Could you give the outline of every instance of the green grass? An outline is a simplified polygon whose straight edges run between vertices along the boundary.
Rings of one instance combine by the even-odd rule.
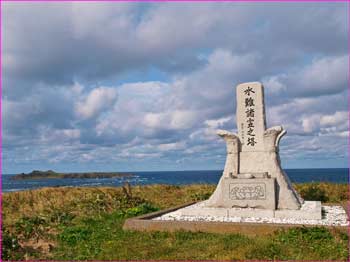
[[[59,235],[60,240],[59,245],[52,257],[56,259],[77,259],[81,260],[90,259],[96,260],[141,259],[229,259],[298,259],[302,260],[343,259],[347,259],[347,236],[339,232],[335,235],[325,228],[299,228],[279,231],[268,237],[248,237],[238,234],[217,234],[184,232],[168,233],[161,232],[147,233],[122,231],[123,220],[118,213],[112,213],[97,219],[90,219],[82,220],[69,227],[65,227]]]
[[[302,227],[276,231],[272,234],[266,236],[250,237],[238,234],[229,234],[195,233],[178,231],[174,233],[158,232],[149,233],[121,230],[126,218],[135,216],[195,200],[202,200],[208,198],[214,189],[213,185],[200,185],[180,186],[154,185],[141,187],[125,188],[47,188],[32,191],[3,193],[3,259],[18,260],[29,259],[76,260],[156,259],[235,259],[240,260],[247,259],[272,260],[346,260],[348,256],[348,235],[341,230],[331,230],[321,227],[308,228]],[[347,185],[317,183],[295,185],[304,198],[322,197],[325,201],[342,204],[346,201]]]

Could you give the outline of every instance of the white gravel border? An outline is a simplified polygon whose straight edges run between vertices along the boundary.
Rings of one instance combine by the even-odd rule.
[[[247,217],[208,216],[185,216],[180,214],[179,212],[181,209],[173,212],[167,213],[158,217],[152,219],[154,220],[181,221],[199,221],[216,222],[255,223],[278,224],[289,224],[312,225],[335,226],[349,226],[349,220],[347,216],[346,212],[343,207],[339,206],[322,206],[322,212],[324,213],[324,217],[320,220],[301,219],[291,218],[281,218]],[[198,205],[197,203],[192,206]],[[185,208],[192,207],[190,206]]]

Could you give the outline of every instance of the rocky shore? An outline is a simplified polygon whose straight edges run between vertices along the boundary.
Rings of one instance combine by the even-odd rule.
[[[31,172],[26,174],[24,173],[15,175],[10,179],[16,180],[35,179],[50,178],[55,179],[76,178],[112,178],[131,177],[135,175],[131,173],[106,172],[97,172],[75,173],[58,173],[54,171],[50,170],[46,171],[41,171],[35,170]]]

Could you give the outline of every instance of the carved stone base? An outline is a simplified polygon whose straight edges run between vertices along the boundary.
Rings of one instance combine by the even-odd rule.
[[[222,177],[214,193],[206,203],[206,207],[222,207],[226,208],[239,207],[246,208],[244,207],[254,208],[274,210],[276,209],[276,182],[275,178],[253,178],[249,179],[243,178],[236,178]]]

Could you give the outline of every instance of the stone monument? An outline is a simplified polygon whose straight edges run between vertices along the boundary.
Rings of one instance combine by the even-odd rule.
[[[209,199],[138,217],[127,219],[123,228],[130,230],[153,231],[168,231],[183,230],[222,233],[231,232],[256,235],[273,232],[277,228],[303,225],[324,226],[349,226],[347,212],[340,206],[321,206],[321,201],[304,201],[295,190],[280,165],[279,150],[279,141],[287,132],[280,126],[266,128],[264,97],[264,88],[260,82],[239,84],[236,89],[237,95],[237,134],[222,130],[218,130],[218,135],[225,140],[227,152],[224,170],[216,189]]]
[[[281,168],[279,154],[279,141],[286,133],[282,126],[277,126],[266,129],[264,97],[264,88],[262,84],[257,82],[239,84],[236,89],[237,109],[236,114],[238,135],[224,130],[218,130],[218,135],[226,141],[227,153],[224,171],[215,191],[209,199],[203,203],[200,208],[186,208],[181,211],[182,215],[226,214],[228,216],[237,216],[246,217],[250,216],[287,218],[292,217],[308,219],[321,219],[321,203],[317,201],[304,201],[294,189],[287,175]]]

